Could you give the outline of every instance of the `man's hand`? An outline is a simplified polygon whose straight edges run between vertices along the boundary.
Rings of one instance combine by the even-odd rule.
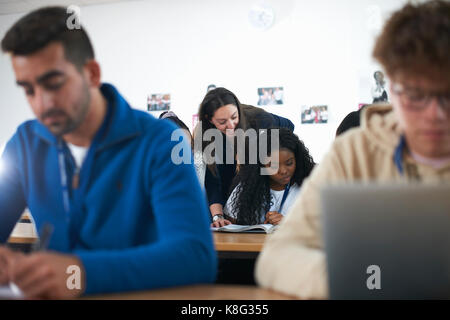
[[[16,284],[21,290],[26,298],[37,299],[68,299],[80,296],[83,292],[85,287],[84,280],[84,270],[81,262],[76,256],[59,254],[47,252],[37,252],[27,255],[21,255],[12,260],[12,264],[8,265],[9,269],[10,280]],[[70,289],[67,282],[71,274],[67,272],[67,268],[72,265],[78,266],[80,271],[80,279],[81,289]]]
[[[283,217],[283,215],[278,212],[274,211],[269,211],[266,215],[266,219],[264,223],[266,224],[267,223],[271,224],[276,225],[280,223]]]
[[[4,246],[0,246],[0,285],[7,285],[11,280],[11,276],[9,272],[9,266],[12,265],[15,258],[24,254],[16,252],[15,252]]]

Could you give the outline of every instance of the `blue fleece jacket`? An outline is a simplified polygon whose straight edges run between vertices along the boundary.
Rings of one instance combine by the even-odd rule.
[[[6,167],[0,179],[0,234],[12,229],[26,206],[30,209],[38,231],[45,222],[53,224],[54,231],[48,249],[77,255],[81,260],[86,271],[86,294],[147,289],[170,286],[213,282],[216,274],[216,255],[209,226],[209,213],[205,197],[200,187],[192,164],[174,165],[171,160],[172,148],[180,142],[171,140],[171,134],[176,127],[171,122],[156,119],[147,113],[132,109],[113,86],[105,84],[100,88],[108,103],[108,111],[103,124],[95,136],[79,174],[79,188],[73,189],[71,183],[75,168],[73,159],[66,144],[51,134],[42,124],[35,120],[23,123],[8,143],[2,157]]]

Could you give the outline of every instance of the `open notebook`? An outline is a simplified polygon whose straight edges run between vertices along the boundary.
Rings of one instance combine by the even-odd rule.
[[[266,233],[270,233],[274,232],[277,228],[277,225],[268,224],[246,225],[242,225],[230,224],[225,226],[217,228],[213,227],[211,229],[212,231],[225,232],[238,232],[236,233],[243,232]]]

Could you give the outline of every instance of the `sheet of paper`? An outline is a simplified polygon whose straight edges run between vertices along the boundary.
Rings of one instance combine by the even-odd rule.
[[[24,297],[23,293],[22,292],[14,283],[10,283],[9,285],[4,286],[0,286],[0,299],[23,299]]]

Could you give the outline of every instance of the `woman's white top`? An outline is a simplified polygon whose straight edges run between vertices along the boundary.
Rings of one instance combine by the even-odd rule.
[[[206,171],[207,167],[205,162],[203,160],[203,156],[201,151],[195,151],[194,154],[194,167],[200,184],[203,190],[205,189],[205,179]]]
[[[276,211],[280,213],[284,216],[286,215],[296,199],[299,193],[300,189],[296,183],[290,187],[289,192],[282,209],[281,212],[279,210],[283,196],[285,190],[278,191],[270,189],[271,200],[273,204],[268,211]],[[236,196],[237,190],[237,186],[231,194],[227,201],[224,209],[224,213],[229,216],[235,219],[237,217],[235,208],[232,204],[232,199]],[[264,223],[267,212],[262,211],[259,223]]]

